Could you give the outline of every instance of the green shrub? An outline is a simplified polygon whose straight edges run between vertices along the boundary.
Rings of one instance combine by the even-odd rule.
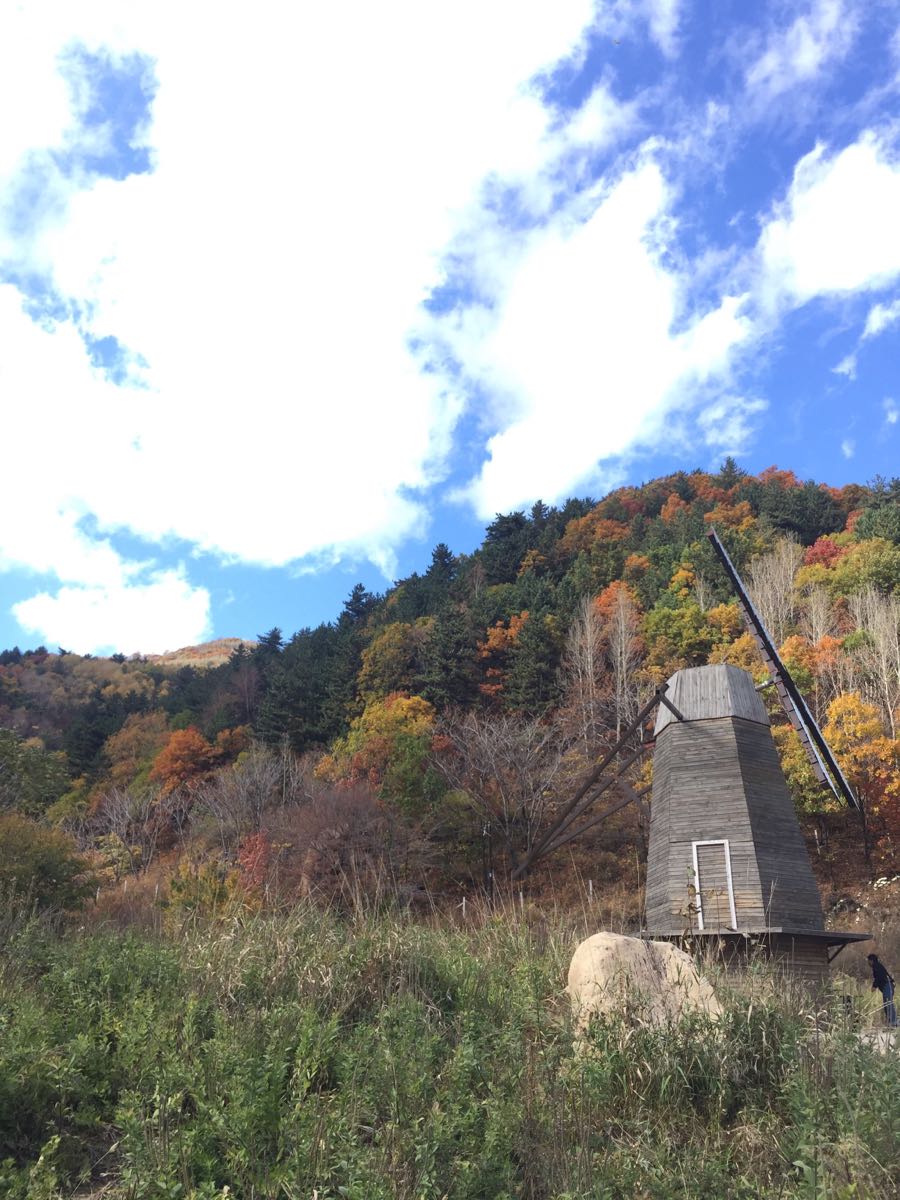
[[[0,896],[25,899],[40,908],[74,909],[80,905],[92,889],[87,863],[80,857],[71,838],[62,831],[42,826],[18,814],[0,815]]]
[[[612,1020],[598,1023],[580,1052],[574,1046],[561,984],[574,939],[563,927],[532,930],[516,919],[494,916],[468,928],[435,928],[388,916],[341,921],[311,907],[278,916],[235,914],[190,923],[187,934],[160,940],[95,931],[56,938],[38,924],[23,925],[5,949],[17,970],[0,973],[0,1193],[21,1200],[50,1200],[112,1180],[109,1199],[286,1200],[300,1196],[472,1200],[488,1197],[637,1197],[670,1200],[887,1196],[900,1172],[895,1062],[877,1055],[844,1028],[774,990],[752,1000],[725,995],[725,1018],[715,1026],[696,1019],[663,1034]]]

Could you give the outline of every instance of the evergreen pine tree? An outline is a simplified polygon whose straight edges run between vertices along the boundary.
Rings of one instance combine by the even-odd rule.
[[[423,681],[422,694],[438,711],[452,705],[465,706],[477,698],[476,635],[467,614],[458,608],[446,608],[436,618],[423,655]]]
[[[508,673],[503,695],[504,706],[512,710],[530,715],[540,715],[559,698],[560,639],[555,628],[554,618],[546,614],[530,614],[510,651]]]

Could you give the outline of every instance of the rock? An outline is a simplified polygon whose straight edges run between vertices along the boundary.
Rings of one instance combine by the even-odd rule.
[[[860,1032],[857,1036],[861,1042],[868,1045],[877,1052],[884,1055],[897,1050],[900,1046],[898,1042],[898,1030],[889,1028],[878,1030],[871,1030]]]
[[[577,1031],[583,1034],[594,1014],[623,1015],[638,1024],[660,1027],[669,1025],[687,1014],[700,1013],[716,1020],[723,1010],[710,983],[700,975],[689,955],[672,944],[601,932],[585,940],[577,948],[570,963],[567,991],[571,1000]]]

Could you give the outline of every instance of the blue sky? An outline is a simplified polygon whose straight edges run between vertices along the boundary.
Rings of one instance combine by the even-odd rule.
[[[781,3],[669,0],[471,0],[301,6],[262,2],[248,12],[201,2],[180,11],[140,1],[50,0],[0,11],[0,346],[0,389],[6,449],[0,483],[0,645],[60,645],[83,652],[156,652],[220,635],[253,636],[277,623],[287,632],[333,617],[357,579],[376,591],[427,563],[438,540],[468,552],[496,512],[604,491],[675,469],[716,466],[729,453],[753,472],[774,463],[835,485],[900,472],[900,21],[896,4],[839,0]]]

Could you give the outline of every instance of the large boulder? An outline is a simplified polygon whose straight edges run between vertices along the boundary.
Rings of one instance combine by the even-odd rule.
[[[688,1014],[700,1013],[716,1020],[723,1010],[709,982],[700,975],[688,954],[671,944],[601,932],[585,940],[577,948],[570,963],[567,991],[571,1000],[577,1031],[584,1032],[594,1014],[625,1016],[636,1023],[651,1026],[666,1026]]]

